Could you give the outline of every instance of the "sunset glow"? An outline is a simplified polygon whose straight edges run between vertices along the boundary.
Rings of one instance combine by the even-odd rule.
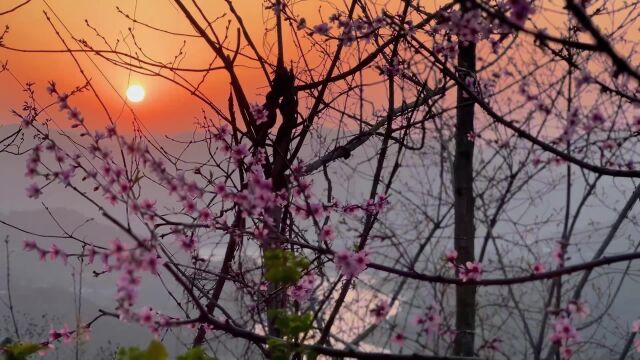
[[[132,102],[140,102],[144,99],[145,95],[145,90],[141,85],[135,84],[134,85],[130,85],[127,90],[126,93],[127,98]]]

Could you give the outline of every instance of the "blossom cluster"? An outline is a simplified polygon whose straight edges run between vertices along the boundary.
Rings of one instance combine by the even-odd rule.
[[[302,303],[308,300],[313,294],[316,285],[317,279],[315,274],[310,273],[303,276],[295,285],[291,286],[287,289],[287,295],[291,298],[299,303]]]
[[[336,253],[334,257],[334,261],[336,266],[343,276],[347,278],[351,278],[355,277],[365,270],[369,262],[368,253],[366,250],[363,250],[356,252],[345,249]]]
[[[70,329],[68,325],[64,324],[63,328],[59,329],[55,329],[52,327],[48,333],[48,338],[45,344],[47,345],[37,352],[41,356],[45,356],[47,352],[54,349],[55,347],[54,343],[62,338],[63,343],[69,343],[73,341],[75,337],[88,341],[91,336],[91,328],[87,325],[82,325],[76,330]]]
[[[549,338],[551,342],[559,347],[560,352],[562,359],[567,359],[571,358],[574,352],[573,345],[580,340],[580,336],[573,322],[574,318],[586,318],[590,313],[589,307],[584,303],[580,301],[570,301],[565,308],[555,311],[555,317],[551,324],[553,331],[550,335]]]
[[[341,31],[341,34],[337,37],[344,46],[350,46],[356,41],[361,39],[366,41],[370,41],[377,31],[386,24],[386,19],[381,16],[376,17],[369,21],[363,18],[353,19],[346,17],[339,13],[334,13],[329,18],[329,22],[324,22],[313,26],[312,31],[308,34],[315,35],[329,36],[332,25],[336,28]]]
[[[266,122],[268,114],[266,109],[261,105],[255,104],[251,106],[250,110],[254,120],[256,124],[260,124]]]
[[[631,332],[636,334],[640,332],[640,320],[634,320],[631,327]],[[633,342],[634,347],[637,352],[640,352],[640,339],[634,339],[634,344]]]
[[[48,256],[51,261],[54,261],[60,258],[66,265],[68,261],[68,255],[65,251],[61,249],[55,244],[51,244],[48,249],[43,248],[38,245],[35,240],[25,239],[23,242],[23,249],[29,252],[33,251],[37,252],[40,260],[41,261],[45,262]]]
[[[599,110],[595,110],[585,119],[587,120],[583,125],[583,117],[575,108],[568,116],[564,130],[560,137],[560,140],[567,142],[572,140],[577,133],[581,125],[585,132],[588,133],[603,126],[606,122],[606,117]]]
[[[351,215],[361,214],[370,216],[378,214],[387,208],[389,201],[387,195],[379,194],[361,204],[322,203],[312,192],[312,183],[303,174],[304,164],[299,163],[292,167],[289,176],[289,189],[274,191],[272,182],[265,174],[266,154],[258,149],[251,150],[247,145],[234,139],[228,127],[224,125],[217,127],[211,138],[217,151],[221,151],[232,167],[241,168],[245,175],[245,184],[230,186],[229,178],[197,182],[190,174],[204,176],[202,169],[170,171],[162,159],[153,155],[152,151],[140,137],[127,138],[119,134],[114,126],[108,126],[102,131],[91,132],[85,125],[84,117],[78,110],[70,106],[70,96],[57,90],[55,83],[50,83],[49,91],[71,122],[89,142],[86,153],[68,153],[51,138],[45,135],[43,142],[33,147],[28,158],[26,176],[30,178],[40,177],[50,182],[42,186],[31,184],[27,190],[28,197],[37,198],[51,181],[56,180],[66,186],[75,186],[75,180],[81,176],[109,204],[126,206],[128,216],[137,218],[151,230],[168,219],[158,213],[156,201],[143,197],[139,183],[142,177],[148,178],[166,190],[179,206],[178,213],[190,217],[197,226],[179,222],[171,224],[169,233],[161,238],[173,239],[175,247],[196,257],[200,244],[197,228],[212,228],[230,232],[234,231],[226,222],[223,214],[214,214],[211,209],[211,198],[218,200],[223,209],[226,202],[237,207],[242,217],[250,217],[255,227],[253,233],[258,240],[264,241],[274,229],[268,213],[274,207],[287,206],[293,215],[303,219],[312,218],[316,221],[335,212]],[[133,235],[130,243],[114,238],[107,246],[85,245],[81,254],[70,254],[56,244],[44,249],[31,239],[24,242],[25,250],[37,252],[41,259],[61,260],[66,263],[70,256],[85,259],[89,265],[97,258],[101,260],[104,272],[117,272],[116,290],[117,312],[122,320],[136,322],[149,327],[155,332],[172,319],[147,307],[134,312],[143,273],[157,274],[163,261],[158,248],[161,239],[152,231],[145,239]],[[347,278],[357,277],[370,261],[366,250],[355,252],[345,250],[337,253],[334,258],[338,270]],[[307,274],[295,285],[287,289],[288,296],[299,302],[308,301],[315,289],[316,279],[315,274]],[[318,239],[330,246],[336,235],[332,224],[317,226]],[[264,121],[264,109],[255,105],[251,110],[257,122]],[[108,139],[122,150],[122,159],[118,159],[107,143]],[[48,157],[53,159],[53,167],[48,161]],[[360,23],[353,22],[357,29]]]
[[[423,332],[428,335],[432,335],[438,333],[441,329],[443,322],[441,311],[439,307],[434,305],[429,305],[424,312],[418,314],[414,316],[414,322],[421,330]]]
[[[484,39],[488,39],[492,31],[492,24],[483,16],[479,9],[469,11],[453,10],[446,14],[443,21],[432,28],[433,33],[441,33],[454,36],[462,43],[475,43]]]
[[[481,280],[483,271],[482,266],[479,262],[474,262],[468,261],[464,264],[458,264],[457,260],[458,256],[458,252],[454,249],[450,249],[445,253],[444,259],[453,269],[457,270],[458,276],[463,282],[472,281],[477,281]]]
[[[510,17],[511,21],[518,25],[522,26],[527,20],[529,16],[533,14],[535,10],[532,4],[529,0],[509,0],[508,4],[510,8]]]

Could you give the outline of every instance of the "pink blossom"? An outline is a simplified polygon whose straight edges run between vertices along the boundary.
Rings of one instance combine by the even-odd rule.
[[[599,111],[596,111],[591,114],[590,120],[591,122],[591,127],[594,128],[605,124],[606,120],[605,116]]]
[[[330,225],[327,225],[323,226],[320,232],[320,240],[325,242],[330,243],[335,239],[335,234],[333,229]]]
[[[570,359],[573,354],[573,351],[570,347],[566,346],[561,346],[559,350],[560,350],[561,359],[566,360]]]
[[[398,332],[391,337],[391,342],[397,345],[402,347],[404,345],[405,337],[403,333],[399,332]]]
[[[119,194],[123,195],[127,194],[131,190],[131,186],[129,182],[127,181],[120,181],[117,189]]]
[[[125,256],[126,248],[124,244],[117,237],[110,242],[111,254],[117,257],[121,257]]]
[[[94,246],[93,245],[88,249],[87,254],[87,260],[89,264],[92,264],[94,261],[97,252]]]
[[[142,267],[143,269],[148,271],[153,274],[157,274],[158,272],[158,266],[159,266],[161,262],[156,254],[152,252],[148,252],[146,256],[142,258]]]
[[[279,14],[281,12],[284,5],[283,2],[279,3],[276,2],[271,6],[270,7],[275,14]]]
[[[344,276],[348,278],[352,278],[363,272],[369,262],[367,250],[362,250],[356,253],[345,249],[336,253],[334,257],[334,261],[338,269]]]
[[[188,199],[183,202],[184,211],[189,214],[192,214],[198,211],[196,203],[192,199]]]
[[[373,199],[369,199],[363,208],[367,213],[372,214],[376,214],[384,210],[389,203],[388,196],[383,194],[379,194]]]
[[[460,266],[459,271],[459,275],[460,279],[464,282],[471,281],[480,281],[482,274],[482,268],[480,263],[476,262],[472,262],[468,261],[464,266]]]
[[[29,198],[38,199],[42,192],[40,188],[36,183],[33,183],[27,187],[26,190],[27,195]]]
[[[137,276],[133,270],[121,271],[116,284],[117,286],[117,300],[122,306],[120,315],[126,318],[128,317],[128,308],[137,301],[138,293],[138,289],[141,280],[139,276]]]
[[[493,338],[487,342],[483,345],[483,349],[487,350],[488,351],[500,351],[501,349],[502,339],[498,338]]]
[[[100,257],[102,262],[105,268],[108,268],[109,266],[110,253],[105,252],[100,255]]]
[[[153,324],[154,317],[154,313],[151,307],[145,306],[139,311],[137,315],[139,323],[144,326],[149,326]]]
[[[321,23],[316,25],[315,25],[311,34],[326,35],[329,33],[330,27],[327,23]]]
[[[456,263],[456,260],[458,256],[458,254],[457,250],[453,249],[451,249],[446,252],[445,257],[447,262],[454,264]]]
[[[576,75],[576,86],[579,88],[585,85],[587,85],[593,82],[593,78],[591,76],[588,72],[583,70],[579,73],[581,74]]]
[[[570,319],[566,317],[561,315],[556,318],[552,323],[553,330],[554,332],[550,335],[550,339],[553,343],[560,344],[565,343],[571,340],[577,340],[579,336],[575,328],[571,323]]]
[[[535,274],[539,274],[545,272],[545,268],[543,263],[539,261],[537,261],[533,264],[532,269],[533,273]]]
[[[269,238],[268,237],[269,232],[267,228],[263,227],[256,227],[253,232],[256,239],[260,241],[265,241]]]
[[[590,310],[587,304],[580,301],[571,301],[568,305],[568,311],[573,314],[577,315],[579,317],[584,319],[585,318],[590,314]]]
[[[140,214],[141,210],[141,207],[139,203],[135,200],[131,200],[129,203],[129,208],[131,212],[133,215],[137,215]]]
[[[46,89],[48,94],[50,95],[57,94],[56,85],[57,84],[53,81],[50,81],[49,84]]]
[[[479,10],[462,12],[460,11],[454,11],[449,14],[449,21],[440,26],[435,26],[434,31],[446,30],[451,33],[457,36],[459,41],[464,43],[471,42],[476,42],[483,38],[488,38],[489,34],[491,31],[491,24],[484,19]]]
[[[334,261],[339,270],[344,271],[343,269],[348,269],[350,265],[353,254],[351,251],[345,249],[336,253],[334,257]]]
[[[442,55],[448,58],[453,58],[457,55],[458,51],[457,43],[449,41],[445,41],[436,45],[434,48],[434,52],[439,55]]]
[[[61,337],[61,334],[56,330],[52,328],[49,332],[48,335],[48,341],[50,342],[54,342]]]
[[[352,215],[356,213],[360,208],[358,205],[347,205],[342,208],[342,209],[344,213],[348,215]]]
[[[71,180],[75,174],[75,170],[74,166],[69,168],[61,171],[56,174],[58,179],[60,183],[66,186],[66,185],[70,185],[71,181]]]
[[[551,163],[555,166],[559,166],[565,164],[566,162],[566,160],[558,156],[551,158]]]
[[[36,240],[25,239],[23,242],[23,249],[26,251],[32,251],[37,249],[37,243],[34,241]]]
[[[296,181],[296,185],[297,185],[293,190],[294,195],[302,197],[303,196],[307,198],[309,197],[311,189],[312,183],[311,181],[304,179],[298,179],[297,177],[293,179]]]
[[[636,333],[640,332],[640,319],[633,321],[631,329],[631,332]]]
[[[384,300],[383,300],[379,302],[368,312],[374,317],[376,322],[380,322],[386,318],[390,310],[390,306],[388,302]]]
[[[556,264],[561,266],[564,262],[564,256],[565,258],[564,250],[561,244],[557,243],[552,251],[552,257]]]
[[[356,35],[351,31],[345,31],[338,37],[340,38],[340,42],[346,47],[350,47],[357,39]]]
[[[212,216],[210,210],[206,207],[199,210],[198,217],[200,221],[206,223],[210,221]]]
[[[291,286],[287,289],[287,295],[299,303],[307,301],[312,295],[315,288],[316,282],[316,277],[313,273],[309,273],[302,277],[295,285]]]
[[[239,162],[249,154],[248,147],[244,144],[239,144],[233,148],[231,154],[233,160],[237,162]]]
[[[251,106],[250,110],[256,123],[258,125],[268,120],[268,113],[264,107],[260,105],[256,104]]]
[[[117,203],[118,199],[118,197],[112,192],[108,190],[105,190],[104,195],[105,199],[112,205],[114,205]]]
[[[38,163],[36,162],[28,162],[27,169],[24,175],[28,178],[33,179],[37,173]]]
[[[46,256],[48,253],[47,251],[39,248],[35,249],[37,250],[39,256],[39,260],[42,262],[46,262]]]
[[[215,184],[214,183],[214,187],[213,191],[218,194],[220,195],[224,195],[226,192],[226,184],[223,182],[219,182]]]
[[[531,14],[535,12],[531,4],[528,0],[509,0],[509,4],[511,8],[510,17],[511,21],[521,26],[523,25]]]
[[[435,306],[431,305],[427,307],[426,312],[414,316],[414,323],[422,329],[428,335],[437,333],[443,321],[440,313],[440,309]]]
[[[566,142],[571,140],[576,133],[581,123],[581,117],[577,110],[573,110],[569,115],[563,132],[560,137],[560,140]]]
[[[59,248],[56,244],[52,244],[49,249],[49,255],[51,260],[56,260],[57,258],[61,258],[66,264],[67,258],[67,254]]]
[[[150,213],[155,212],[155,207],[156,201],[154,201],[147,199],[143,199],[140,205],[140,206],[143,211]]]
[[[65,162],[65,154],[61,149],[57,148],[54,151],[54,157],[57,162],[61,164]]]
[[[391,62],[390,64],[386,64],[381,67],[382,71],[382,75],[383,74],[387,76],[395,76],[399,75],[402,71],[401,65],[399,60],[396,56]]]
[[[63,329],[59,331],[60,335],[62,336],[63,340],[64,343],[68,343],[72,341],[72,332],[69,328],[67,324],[64,324],[64,325]]]
[[[197,241],[195,235],[187,236],[183,235],[179,235],[177,240],[181,249],[186,252],[190,252],[196,249]]]
[[[313,204],[309,204],[308,209],[309,214],[315,218],[318,218],[324,215],[324,208],[323,204],[319,203],[311,203]]]

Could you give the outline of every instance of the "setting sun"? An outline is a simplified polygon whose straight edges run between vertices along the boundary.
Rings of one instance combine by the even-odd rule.
[[[145,96],[145,92],[144,88],[140,85],[135,84],[129,86],[126,92],[126,95],[129,100],[133,102],[139,102],[143,100]]]

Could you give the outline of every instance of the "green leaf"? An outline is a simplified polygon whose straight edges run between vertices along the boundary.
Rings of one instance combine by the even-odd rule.
[[[318,355],[315,351],[311,350],[306,350],[307,360],[316,360]]]
[[[289,360],[292,352],[290,348],[287,343],[279,339],[268,339],[267,344],[270,354],[270,358],[273,360]]]
[[[215,360],[215,358],[211,357],[210,356],[206,354],[205,350],[200,347],[196,347],[189,350],[185,353],[177,357],[176,360]]]
[[[147,360],[165,360],[168,358],[168,354],[165,348],[162,343],[159,342],[154,340],[149,345],[146,352],[147,354]]]
[[[163,344],[159,342],[154,340],[148,346],[146,350],[142,351],[138,347],[134,347],[120,348],[117,355],[117,360],[166,360],[168,356],[167,352]]]
[[[118,351],[117,356],[117,360],[144,360],[143,353],[139,348],[135,347],[127,347],[125,348],[120,348]]]
[[[308,267],[309,263],[305,257],[296,255],[292,252],[281,249],[269,249],[264,252],[265,278],[270,282],[287,285],[296,283],[300,279],[302,271]]]
[[[284,311],[277,309],[268,310],[268,316],[275,319],[275,325],[278,329],[282,337],[296,340],[299,335],[308,331],[312,328],[313,315],[309,312],[301,315],[299,314],[289,314]]]
[[[31,355],[37,352],[43,348],[43,346],[39,344],[35,343],[19,343],[15,344],[9,345],[4,348],[5,354],[5,360],[25,360]]]

